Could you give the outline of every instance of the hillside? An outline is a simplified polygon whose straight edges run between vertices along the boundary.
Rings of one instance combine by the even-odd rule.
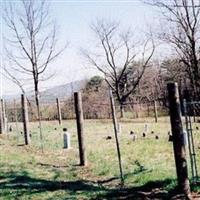
[[[77,81],[73,81],[75,82],[68,83],[61,85],[49,88],[50,89],[45,90],[40,93],[40,98],[41,102],[54,101],[55,101],[55,98],[60,98],[60,99],[72,97],[70,96],[74,93],[73,92],[79,91],[85,87],[86,81],[87,80],[79,80]],[[20,94],[16,94],[18,95],[7,95],[3,96],[3,100],[4,99],[9,102],[10,101],[11,101],[14,99],[18,99],[20,98]],[[29,99],[34,99],[34,94],[32,93],[28,93],[28,95],[27,95]]]
[[[81,81],[77,81],[54,87],[53,87],[42,92],[41,93],[41,101],[54,101],[56,97],[57,98],[61,98],[59,99],[65,98],[69,98],[75,92],[79,91],[85,87],[86,81],[84,80],[79,80]]]

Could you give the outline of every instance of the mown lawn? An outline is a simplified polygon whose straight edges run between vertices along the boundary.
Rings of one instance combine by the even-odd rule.
[[[152,119],[140,120],[125,120],[121,121],[121,134],[119,135],[125,182],[123,188],[120,187],[119,170],[113,128],[112,124],[110,120],[86,120],[84,126],[88,163],[87,167],[82,167],[78,166],[79,162],[77,141],[76,126],[75,121],[72,120],[64,121],[61,127],[58,126],[58,122],[42,122],[44,139],[43,141],[44,153],[41,149],[41,143],[39,139],[39,131],[37,123],[31,123],[30,126],[32,142],[30,146],[24,146],[22,131],[22,125],[18,123],[18,129],[17,133],[15,124],[11,124],[14,130],[8,134],[0,135],[0,199],[19,199],[19,200],[32,199],[52,200],[61,199],[143,199],[147,197],[151,199],[169,199],[176,184],[176,176],[173,152],[172,143],[168,141],[168,131],[170,131],[169,119],[165,118],[161,118],[158,124],[154,123]],[[71,134],[72,148],[68,150],[63,149],[63,137],[62,128],[66,126]],[[131,130],[137,132],[138,138],[134,143],[130,134]],[[147,137],[143,138],[142,135],[146,123],[148,126],[148,132]],[[200,151],[197,147],[198,164],[200,167]],[[194,136],[199,139],[200,132],[197,131]],[[106,141],[106,136],[110,136],[113,138]],[[199,190],[199,187],[194,187],[195,192]],[[156,134],[160,139],[155,139]]]

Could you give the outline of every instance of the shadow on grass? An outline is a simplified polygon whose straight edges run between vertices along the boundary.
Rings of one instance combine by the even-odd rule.
[[[62,165],[64,166],[50,164],[42,163],[40,162],[35,164],[45,167],[49,167],[58,168],[65,168],[69,166],[67,165]]]
[[[31,189],[35,190],[39,192],[47,191],[64,190],[70,190],[75,191],[80,190],[93,191],[97,191],[98,189],[99,188],[93,185],[88,181],[83,180],[73,181],[53,181],[41,179],[38,179],[30,177],[27,172],[23,172],[19,174],[17,173],[11,173],[5,174],[2,176],[0,176],[1,181],[0,184],[0,189]],[[5,179],[5,181],[3,180],[1,179]]]
[[[26,146],[25,144],[18,144],[17,146],[21,147]]]
[[[69,195],[75,195],[77,191],[78,192],[83,193],[92,194],[96,192],[100,192],[104,190],[104,188],[96,183],[96,184],[92,182],[86,180],[66,181],[61,181],[47,180],[38,178],[34,178],[30,176],[27,172],[21,172],[19,173],[15,172],[12,172],[8,173],[0,174],[0,197],[4,197],[5,199],[10,198],[15,199],[16,197],[20,199],[19,197],[26,195],[30,196],[37,193],[50,192],[58,191],[61,190],[65,191],[69,193]]]
[[[6,198],[7,193],[3,191],[11,191],[12,197],[19,196],[35,194],[35,193],[50,192],[61,190],[68,192],[70,196],[70,194],[75,195],[76,192],[84,194],[84,193],[92,199],[132,199],[136,200],[143,199],[168,199],[176,193],[175,190],[168,192],[163,189],[171,185],[175,180],[168,179],[161,181],[148,182],[148,183],[144,185],[139,187],[121,188],[110,189],[105,187],[98,182],[94,182],[85,180],[69,181],[54,181],[41,179],[37,179],[29,176],[27,172],[23,172],[19,173],[11,172],[12,173],[3,174],[0,178],[1,179],[0,186],[0,190]],[[105,182],[111,181],[117,178],[113,178],[103,181]]]
[[[167,179],[163,181],[155,181],[149,182],[145,184],[142,186],[126,188],[116,189],[110,190],[103,194],[98,195],[94,198],[93,199],[125,199],[144,200],[148,199],[166,200],[164,199],[168,200],[173,196],[177,194],[177,193],[176,189],[170,190],[168,193],[168,191],[164,189],[169,185],[173,183],[173,180],[169,179]]]

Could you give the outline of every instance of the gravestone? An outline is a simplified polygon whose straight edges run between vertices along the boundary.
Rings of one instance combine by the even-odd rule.
[[[63,136],[64,147],[62,148],[66,149],[69,149],[71,147],[70,138],[70,134],[67,130],[67,128],[63,128],[63,133],[64,131]]]

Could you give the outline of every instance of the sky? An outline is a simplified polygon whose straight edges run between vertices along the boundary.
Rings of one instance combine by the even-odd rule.
[[[68,83],[75,80],[79,80],[87,78],[99,73],[98,71],[89,67],[85,59],[81,56],[80,49],[83,48],[92,48],[95,42],[95,38],[93,33],[90,28],[91,23],[98,19],[105,19],[119,21],[121,26],[125,29],[128,27],[135,31],[139,34],[148,31],[149,27],[157,24],[158,18],[156,10],[150,6],[146,5],[139,0],[125,1],[116,1],[112,0],[108,1],[104,0],[92,1],[83,1],[79,0],[69,1],[65,0],[61,1],[60,0],[50,1],[50,14],[52,18],[54,18],[58,27],[58,40],[59,38],[58,48],[68,42],[68,46],[61,56],[51,64],[51,68],[56,69],[56,76],[50,80],[42,83],[42,89],[50,88],[57,85]],[[10,95],[20,93],[19,88],[11,82],[1,76],[1,95]],[[1,27],[0,31],[1,37],[0,36],[1,56],[4,52],[3,45],[4,41],[3,36],[7,34],[8,29],[6,27],[1,14]],[[1,67],[3,63],[2,56],[1,57]],[[3,0],[1,0],[1,4],[3,5]],[[15,3],[19,3],[16,0]]]

